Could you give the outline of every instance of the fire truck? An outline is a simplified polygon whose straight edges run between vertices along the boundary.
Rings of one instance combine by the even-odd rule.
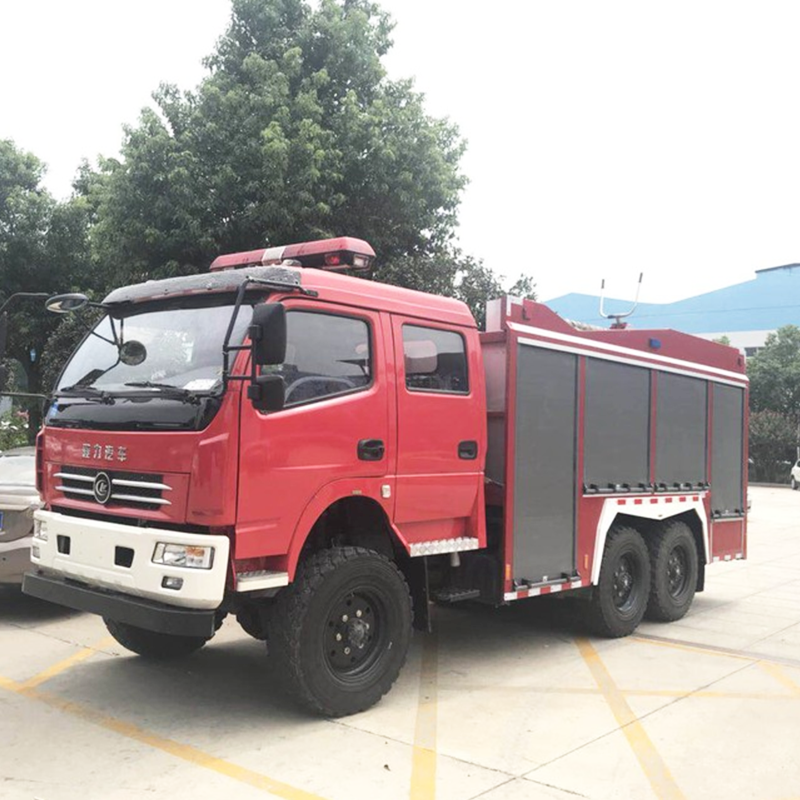
[[[60,295],[47,302],[52,311],[102,314],[67,364],[54,390],[37,443],[37,481],[45,505],[36,515],[31,568],[24,578],[25,593],[102,616],[109,631],[122,646],[149,659],[186,656],[208,642],[228,614],[250,635],[265,642],[279,680],[305,705],[324,716],[340,716],[368,708],[389,690],[405,661],[413,629],[429,629],[432,603],[478,602],[498,606],[538,596],[572,593],[590,630],[608,637],[628,636],[644,618],[672,621],[686,614],[711,562],[746,557],[747,378],[737,350],[671,330],[579,330],[538,302],[507,297],[489,302],[484,333],[463,302],[374,282],[357,274],[371,266],[375,253],[365,241],[344,237],[220,256],[206,273],[127,286],[92,305],[83,294]]]

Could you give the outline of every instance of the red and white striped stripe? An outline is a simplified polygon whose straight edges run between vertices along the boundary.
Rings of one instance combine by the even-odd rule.
[[[590,585],[590,581],[581,579],[565,580],[559,583],[545,584],[525,588],[503,594],[506,602],[530,597],[541,596],[549,594],[553,594],[574,589],[585,587]]]

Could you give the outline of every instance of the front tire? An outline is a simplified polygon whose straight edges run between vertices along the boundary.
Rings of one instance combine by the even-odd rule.
[[[371,550],[359,547],[340,547],[315,553],[299,568],[294,582],[277,596],[270,618],[268,642],[270,655],[275,661],[279,677],[287,682],[290,692],[311,710],[328,717],[337,717],[362,711],[376,703],[392,686],[406,658],[412,632],[412,607],[409,589],[401,572],[388,558]]]
[[[665,523],[661,529],[648,540],[651,562],[651,590],[646,612],[648,619],[666,622],[678,620],[687,613],[695,595],[698,576],[698,555],[693,533],[687,524],[678,520]]]
[[[791,489],[793,490],[797,490],[798,486],[796,479],[792,476],[791,479]]]
[[[200,649],[209,640],[205,637],[183,636],[152,631],[106,618],[102,618],[109,632],[117,642],[127,649],[145,658],[156,660],[165,660],[185,656]]]
[[[589,603],[588,623],[593,632],[604,637],[615,638],[626,636],[633,632],[642,620],[646,609],[650,590],[650,568],[648,550],[640,533],[631,527],[612,527],[606,540],[598,585],[594,587],[592,598]]]

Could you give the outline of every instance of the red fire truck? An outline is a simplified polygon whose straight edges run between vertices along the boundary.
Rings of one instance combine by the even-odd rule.
[[[571,592],[584,599],[586,623],[602,636],[631,634],[644,616],[666,621],[683,617],[703,583],[707,563],[746,556],[746,452],[747,378],[737,350],[670,330],[578,330],[541,304],[509,297],[490,302],[483,334],[463,303],[338,273],[369,268],[375,253],[363,240],[340,238],[219,257],[206,274],[143,283],[112,291],[99,306],[103,314],[62,371],[37,445],[37,474],[45,506],[37,514],[27,594],[102,615],[110,632],[125,648],[151,658],[187,655],[210,640],[226,614],[233,614],[247,633],[264,641],[282,679],[300,700],[321,714],[336,716],[367,708],[388,691],[404,663],[413,627],[428,628],[430,602],[478,601],[495,606],[535,596]],[[86,297],[62,294],[47,303],[53,311],[82,313]]]

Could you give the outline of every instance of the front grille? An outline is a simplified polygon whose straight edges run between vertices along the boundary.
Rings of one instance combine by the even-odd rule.
[[[146,510],[157,510],[172,503],[163,495],[173,488],[164,482],[164,476],[147,473],[136,473],[65,465],[53,476],[61,481],[55,488],[63,493],[66,498],[95,503],[99,506],[107,507],[131,506]],[[107,475],[111,482],[111,491],[108,501],[102,505],[97,499],[94,489],[95,478],[101,472]]]

